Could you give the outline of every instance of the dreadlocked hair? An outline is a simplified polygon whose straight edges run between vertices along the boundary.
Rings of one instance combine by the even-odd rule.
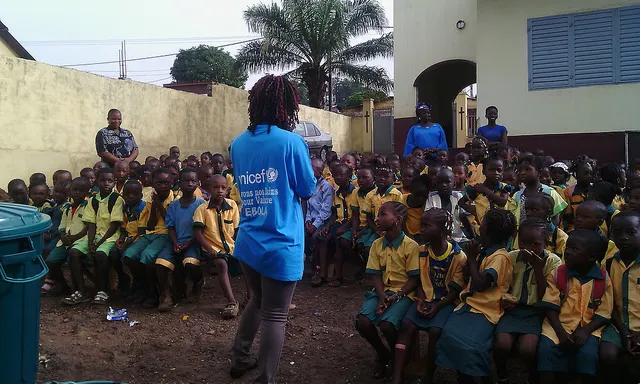
[[[299,101],[299,94],[297,89],[293,83],[283,76],[266,75],[257,82],[249,92],[248,100],[249,102],[249,114],[250,124],[247,130],[254,133],[258,124],[269,124],[268,132],[270,132],[270,127],[274,125],[282,129],[287,130],[292,130],[298,121]]]
[[[537,217],[528,217],[521,222],[518,230],[520,234],[527,232],[531,230],[540,230],[544,237],[545,243],[550,234],[550,230],[548,221]]]
[[[515,233],[517,226],[517,222],[515,216],[510,211],[501,209],[490,209],[484,217],[483,221],[487,229],[487,234],[494,245],[503,244],[507,242]]]
[[[403,204],[399,202],[386,202],[385,204],[390,204],[392,207],[397,216],[401,218],[401,225],[404,225],[408,215],[408,207]]]
[[[442,230],[446,237],[451,236],[453,228],[453,217],[450,212],[444,209],[438,208],[433,208],[426,211],[423,215],[422,220],[432,222],[436,224]]]

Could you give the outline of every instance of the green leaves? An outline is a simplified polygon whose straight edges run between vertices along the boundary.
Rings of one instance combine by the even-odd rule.
[[[218,48],[206,45],[201,45],[185,50],[180,50],[175,60],[170,72],[175,81],[181,83],[210,81],[224,84],[239,88],[243,88],[248,78],[247,71],[236,65],[236,60],[230,54],[223,50]]]

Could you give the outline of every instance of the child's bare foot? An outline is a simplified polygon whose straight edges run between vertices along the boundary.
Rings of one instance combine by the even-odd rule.
[[[328,286],[331,287],[336,288],[341,286],[343,282],[343,278],[341,277],[337,277],[330,282],[329,282]]]

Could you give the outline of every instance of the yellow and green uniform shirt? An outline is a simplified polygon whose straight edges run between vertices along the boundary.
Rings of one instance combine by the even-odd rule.
[[[139,229],[145,231],[145,234],[149,235],[158,234],[168,235],[168,230],[166,227],[165,216],[158,216],[157,221],[154,228],[148,228],[148,224],[150,217],[153,204],[152,202],[146,202],[146,204],[142,210],[138,222]],[[170,203],[175,201],[174,194],[170,192],[167,197],[162,203],[165,210],[166,210]]]
[[[613,260],[607,263],[607,268],[613,288],[613,298],[615,310],[620,314],[623,322],[628,329],[633,332],[640,332],[640,254],[627,266],[618,253],[611,259]]]
[[[420,272],[419,259],[419,245],[402,232],[397,238],[390,242],[386,237],[382,237],[375,240],[371,246],[370,253],[366,268],[366,274],[381,275],[385,291],[398,292],[406,283],[410,277],[419,276]],[[408,297],[413,299],[414,293],[408,293]]]
[[[422,215],[424,214],[426,202],[422,206],[416,207],[410,207],[408,203],[409,194],[405,195],[403,193],[401,202],[407,207],[407,218],[405,222],[406,231],[409,235],[413,236],[421,234],[421,225]]]
[[[520,255],[520,250],[513,250],[509,254],[513,268],[513,272],[511,285],[508,293],[518,299],[518,304],[530,306],[535,306],[539,304],[543,297],[538,297],[537,288],[537,282],[534,271],[532,266],[525,261],[524,257]],[[563,263],[560,257],[546,250],[544,250],[547,257],[543,271],[546,281],[552,276],[557,267]]]
[[[462,291],[464,286],[464,271],[467,259],[465,253],[455,244],[448,242],[447,248],[442,255],[436,255],[433,251],[430,246],[421,246],[419,256],[421,286],[418,288],[423,290],[425,301],[430,302],[444,299],[448,295],[450,288],[458,292]]]
[[[372,215],[376,219],[379,211],[382,205],[388,202],[402,202],[402,194],[397,189],[391,186],[382,194],[380,194],[377,188],[369,192],[366,197],[364,202],[364,206],[360,206],[360,210]]]
[[[230,199],[224,199],[220,210],[216,207],[213,200],[202,204],[195,210],[193,218],[193,227],[202,228],[203,235],[208,244],[218,253],[222,253],[230,255],[233,254],[235,242],[234,237],[235,232],[239,225],[239,211],[235,202]]]
[[[84,216],[83,220],[87,223],[91,223],[96,225],[96,236],[103,237],[109,229],[112,222],[122,223],[124,219],[124,200],[119,194],[110,213],[109,211],[108,204],[110,196],[116,192],[112,192],[107,196],[103,197],[99,194],[93,197],[99,201],[97,212],[95,212],[91,201],[88,201],[84,211]],[[108,239],[104,242],[114,242],[120,237],[119,229]]]
[[[353,216],[353,209],[358,207],[358,202],[356,188],[350,183],[346,195],[341,195],[340,190],[336,190],[334,196],[333,207],[336,212],[336,220],[338,223],[342,223],[346,221],[351,220]]]
[[[84,216],[84,212],[87,205],[87,200],[83,201],[76,207],[69,205],[63,209],[61,221],[59,228],[59,232],[68,235],[75,235],[84,230],[86,224],[83,220]],[[63,246],[62,240],[59,240],[55,247]],[[73,244],[80,242],[84,237],[78,240]]]
[[[141,200],[139,203],[132,207],[125,205],[124,212],[124,219],[122,223],[122,230],[126,233],[127,237],[134,237],[138,234],[139,226],[139,222],[140,216],[145,206],[148,204]]]
[[[471,161],[468,165],[467,184],[472,186],[479,183],[483,183],[486,179],[486,178],[483,172],[483,164],[481,163],[476,164]]]

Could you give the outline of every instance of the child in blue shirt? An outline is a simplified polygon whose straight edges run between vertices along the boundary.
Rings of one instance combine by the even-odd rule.
[[[193,218],[195,210],[206,201],[193,195],[198,186],[197,171],[193,168],[185,168],[180,173],[180,189],[183,197],[169,204],[165,220],[171,242],[166,243],[155,261],[160,298],[158,311],[163,312],[170,311],[172,302],[169,293],[169,272],[177,272],[176,267],[180,268],[180,263],[184,265],[194,284],[194,293],[196,297],[200,296],[202,285],[202,274],[198,263],[194,265],[194,261],[200,261],[200,247],[193,237]],[[180,298],[180,287],[174,287],[174,296],[176,300]],[[180,286],[184,287],[184,280],[179,282]]]
[[[335,190],[331,186],[322,176],[324,168],[324,163],[321,159],[315,158],[312,161],[312,167],[317,180],[316,187],[311,197],[307,202],[307,208],[305,220],[305,232],[308,240],[307,245],[307,249],[313,245],[313,255],[312,266],[314,269],[314,275],[312,279],[312,285],[317,286],[321,285],[324,281],[321,275],[321,268],[318,250],[318,243],[322,241],[317,238],[331,215]]]

